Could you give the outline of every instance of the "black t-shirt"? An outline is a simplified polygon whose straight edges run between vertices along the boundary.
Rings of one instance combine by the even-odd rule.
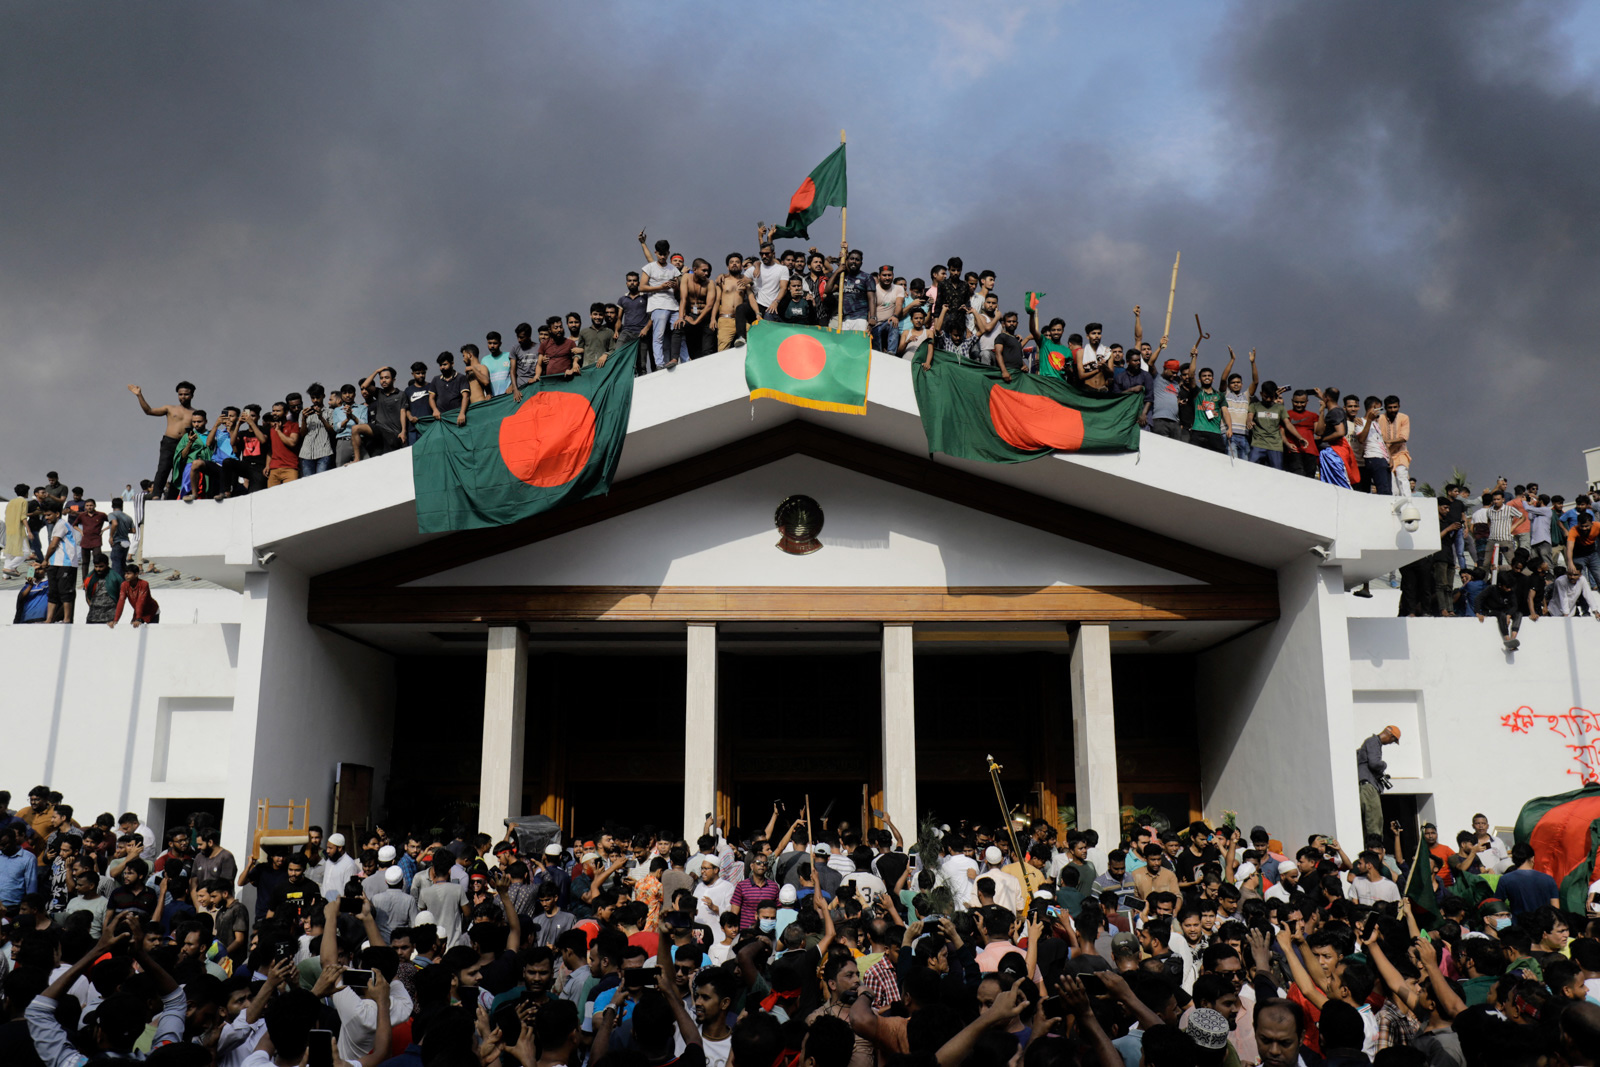
[[[817,318],[812,304],[804,298],[796,299],[789,298],[787,294],[778,301],[774,319],[786,324],[812,326],[817,325]]]
[[[636,296],[623,295],[617,302],[620,312],[619,328],[623,332],[632,332],[636,334],[643,330],[650,320],[647,308],[648,298],[644,293]]]
[[[480,969],[479,986],[493,994],[498,995],[507,991],[520,984],[522,979],[522,970],[517,953],[508,950],[501,953],[498,957]]]
[[[437,375],[430,383],[429,387],[435,396],[436,403],[442,413],[459,411],[461,394],[467,389],[467,376],[457,371],[449,379]]]
[[[369,424],[396,436],[399,432],[401,423],[401,412],[406,402],[405,394],[399,389],[391,387],[387,392],[374,387],[369,395]]]
[[[962,281],[953,277],[948,277],[938,288],[938,295],[934,313],[948,306],[950,310],[945,316],[943,330],[953,338],[965,337],[966,331],[966,319],[972,294],[971,289]]]
[[[432,416],[432,410],[429,399],[431,388],[426,382],[420,384],[412,380],[407,382],[403,390],[405,400],[413,419],[427,418]]]
[[[1339,428],[1345,426],[1348,420],[1345,412],[1342,407],[1335,407],[1327,410],[1322,416],[1323,424],[1322,441],[1325,442],[1336,433]]]
[[[291,884],[285,879],[272,894],[269,909],[278,917],[297,917],[323,903],[319,888],[307,878],[302,877],[298,884]]]
[[[1011,370],[1015,371],[1024,369],[1024,362],[1021,338],[1003,331],[995,339],[994,349],[996,356],[997,363],[1002,363]]]
[[[287,882],[287,873],[282,870],[275,870],[268,865],[257,865],[251,869],[246,884],[256,887],[254,918],[258,921],[264,918],[276,891]]]
[[[1173,867],[1177,876],[1181,882],[1192,882],[1196,880],[1195,869],[1207,863],[1220,862],[1221,857],[1220,852],[1214,845],[1206,844],[1201,855],[1196,856],[1191,848],[1185,847],[1173,862]]]
[[[904,853],[890,852],[881,855],[876,859],[875,863],[878,874],[888,888],[892,891],[909,863],[909,859]]]
[[[135,910],[140,912],[147,921],[153,914],[158,902],[157,890],[142,884],[131,888],[125,885],[118,885],[109,896],[107,907],[109,911],[116,912],[127,910]]]

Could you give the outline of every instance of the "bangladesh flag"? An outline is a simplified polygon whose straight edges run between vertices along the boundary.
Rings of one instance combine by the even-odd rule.
[[[1600,846],[1600,783],[1590,783],[1577,790],[1562,794],[1532,799],[1523,805],[1515,824],[1514,842],[1531,846],[1534,851],[1534,867],[1555,879],[1559,887],[1559,897],[1564,909],[1580,914],[1586,914],[1587,887],[1595,879],[1595,855]]]
[[[1402,881],[1402,891],[1405,898],[1411,901],[1419,926],[1425,930],[1431,930],[1439,918],[1440,910],[1433,884],[1431,856],[1424,845],[1419,845],[1419,849],[1406,870],[1406,874]]]
[[[772,231],[772,239],[791,238],[809,239],[808,226],[818,218],[828,206],[847,207],[846,145],[842,144],[821,162],[801,184],[791,198],[786,223]]]
[[[603,367],[587,368],[568,380],[558,375],[524,387],[520,405],[510,392],[467,407],[467,425],[457,426],[453,415],[421,421],[421,437],[411,449],[419,532],[428,533],[506,525],[573,501],[607,493],[621,453],[631,408],[636,341],[611,353]]]
[[[988,462],[1022,462],[1060,451],[1138,451],[1140,433],[1137,422],[1142,394],[1103,397],[1087,393],[1065,381],[1016,372],[1006,383],[999,370],[970,364],[951,352],[935,350],[930,368],[924,370],[920,363],[912,368],[913,384],[930,453],[940,452],[957,457]]]
[[[758,321],[750,327],[747,337],[745,371],[751,400],[764,396],[807,408],[865,415],[870,367],[870,341],[866,333]]]

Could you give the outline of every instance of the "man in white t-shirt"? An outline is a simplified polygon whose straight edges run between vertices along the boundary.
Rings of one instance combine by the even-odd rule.
[[[44,528],[48,530],[48,541],[45,553],[48,583],[47,623],[63,622],[72,624],[76,595],[76,575],[81,562],[81,535],[71,516],[62,514],[60,505],[54,497],[45,495]]]
[[[650,316],[651,324],[653,367],[658,370],[677,365],[677,352],[668,353],[674,318],[679,313],[678,280],[682,272],[669,262],[671,251],[670,243],[663,238],[655,242],[653,254],[647,244],[645,232],[639,231],[640,246],[646,257],[639,291],[648,296],[646,308]]]
[[[990,291],[982,296],[982,302],[974,312],[974,329],[977,333],[980,353],[980,361],[986,365],[993,365],[993,352],[997,338],[1003,329],[1002,318],[998,310],[998,296]]]
[[[952,835],[945,838],[946,855],[940,861],[941,875],[947,882],[957,905],[963,909],[977,905],[976,881],[980,867],[974,858],[964,853],[967,843],[959,837]]]
[[[1384,874],[1382,860],[1375,851],[1365,850],[1358,854],[1352,869],[1354,877],[1350,884],[1349,896],[1362,905],[1370,906],[1379,901],[1384,901],[1399,904],[1400,896],[1398,886]]]
[[[766,236],[766,231],[760,230],[759,260],[751,270],[754,297],[763,317],[783,292],[789,279],[789,270],[782,264],[776,261],[774,245]]]

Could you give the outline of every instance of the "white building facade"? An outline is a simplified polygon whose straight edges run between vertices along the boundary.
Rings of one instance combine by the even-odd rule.
[[[1479,811],[1507,826],[1526,798],[1571,789],[1599,766],[1586,699],[1600,691],[1600,627],[1588,618],[1525,623],[1520,653],[1504,655],[1493,627],[1470,620],[1369,618],[1345,590],[1438,549],[1433,509],[1408,533],[1390,500],[1355,494],[1146,434],[1138,455],[1061,455],[1005,467],[927,455],[907,362],[874,353],[868,415],[847,416],[746,399],[741,352],[727,352],[637,381],[626,447],[610,494],[499,529],[418,535],[408,455],[390,455],[228,502],[147,506],[146,557],[222,586],[202,591],[155,583],[163,620],[157,627],[0,626],[10,737],[0,749],[0,783],[18,794],[41,781],[63,792],[82,818],[133,809],[159,828],[198,807],[220,813],[226,847],[246,847],[259,800],[310,802],[312,822],[334,824],[335,779],[371,781],[370,802],[346,806],[338,821],[402,828],[460,823],[499,836],[505,817],[539,811],[580,833],[614,819],[699,833],[704,817],[759,830],[777,800],[893,821],[909,835],[922,816],[996,818],[984,757],[994,752],[1011,802],[1054,823],[1068,817],[1114,841],[1126,807],[1178,823],[1231,811],[1291,846],[1315,831],[1360,841],[1354,751],[1363,738],[1392,722],[1404,736],[1388,753],[1395,786],[1388,814],[1454,831]],[[815,498],[826,514],[821,551],[798,557],[778,550],[773,509],[796,492]]]

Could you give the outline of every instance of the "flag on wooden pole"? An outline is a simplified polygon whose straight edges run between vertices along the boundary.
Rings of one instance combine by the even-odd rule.
[[[786,224],[773,229],[772,238],[809,238],[807,227],[818,218],[828,206],[847,207],[846,146],[842,144],[821,162],[804,180],[790,199]]]

